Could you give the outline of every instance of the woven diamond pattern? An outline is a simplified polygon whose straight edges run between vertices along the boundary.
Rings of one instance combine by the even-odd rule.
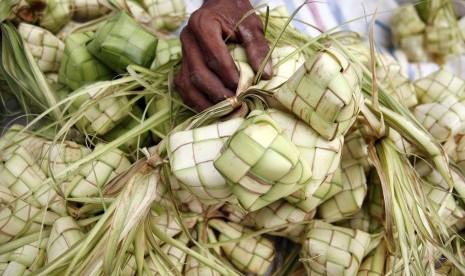
[[[338,50],[334,47],[328,47],[309,58],[293,75],[288,81],[275,92],[275,96],[281,103],[313,128],[322,136],[327,139],[332,140],[345,133],[353,123],[360,109],[360,105],[363,98],[361,94],[361,70],[357,65],[350,63],[348,59]]]
[[[96,32],[95,38],[87,44],[87,47],[92,54],[108,66],[120,74],[126,72],[126,67],[131,64],[134,64],[149,68],[155,56],[157,43],[157,38],[149,32],[126,13],[122,12],[108,21],[104,26]]]
[[[108,80],[113,78],[114,72],[108,67],[92,55],[86,48],[86,43],[93,39],[95,33],[89,32],[84,32],[82,33],[76,33],[69,35],[65,41],[64,57],[63,56],[59,71],[59,76],[58,81],[68,86],[73,89],[77,89],[86,84],[94,82],[98,80]]]
[[[428,52],[434,54],[442,55],[455,54],[463,52],[463,47],[460,42],[462,39],[457,25],[452,24],[451,18],[455,17],[446,8],[442,8],[438,10],[438,11],[432,23],[426,26],[425,35],[425,45]]]
[[[65,214],[66,210],[65,203],[63,199],[51,186],[42,184],[46,177],[46,176],[39,166],[26,150],[22,146],[17,146],[13,153],[2,155],[3,164],[0,164],[0,174],[2,177],[0,180],[0,185],[3,185],[11,190],[15,196],[22,197],[29,203],[38,208],[47,207],[60,214]]]
[[[461,103],[465,98],[465,81],[458,77],[457,77],[450,72],[444,69],[441,69],[423,78],[419,79],[414,83],[415,89],[419,103],[424,103],[437,102],[447,95],[451,95],[457,98]]]
[[[214,160],[220,153],[220,151],[226,141],[239,127],[245,119],[237,118],[232,120],[187,131],[183,131],[172,134],[169,139],[169,152],[171,171],[182,184],[195,195],[205,204],[211,204],[229,201],[236,202],[232,190],[228,185],[223,177],[213,165]]]
[[[452,96],[448,96],[447,98],[443,98],[440,102],[423,104],[416,106],[413,112],[414,115],[417,119],[434,138],[441,142],[445,141],[454,136],[464,129],[465,123],[465,106],[460,103]]]
[[[52,231],[49,238],[47,246],[47,262],[49,263],[53,261],[77,242],[85,235],[80,228],[76,223],[72,217],[66,216],[60,218],[56,220],[52,228]]]
[[[164,29],[169,31],[173,31],[177,29],[184,20],[183,20],[186,15],[186,9],[184,0],[173,0],[169,1],[161,0],[142,0],[149,13],[153,19],[153,24],[155,28],[160,29]]]
[[[367,192],[367,186],[365,173],[363,167],[359,163],[348,167],[342,168],[342,181],[343,187],[342,191],[322,203],[318,208],[318,215],[324,220],[328,222],[333,222],[341,220],[350,216],[358,212],[362,206],[362,204]]]
[[[131,165],[130,161],[126,157],[124,153],[117,148],[98,157],[92,162],[79,169],[76,175],[72,176],[69,180],[65,181],[61,184],[65,195],[69,197],[86,197],[97,196],[108,183],[114,178],[129,169]],[[94,150],[97,151],[105,145],[98,143]]]
[[[308,275],[356,275],[358,269],[367,250],[371,239],[369,234],[363,231],[334,226],[330,224],[315,220],[309,227],[305,240],[302,246],[302,261],[306,267]]]
[[[310,179],[312,174],[310,167],[297,148],[272,117],[263,111],[256,110],[250,113],[246,120],[221,149],[221,153],[214,162],[214,166],[225,178],[244,209],[251,211],[259,209],[297,190]]]
[[[261,235],[245,239],[242,239],[237,242],[224,244],[221,248],[225,255],[231,262],[235,266],[242,271],[258,275],[264,275],[270,266],[275,256],[275,249],[272,242],[267,238]],[[242,225],[231,222],[225,222],[216,220],[217,224],[215,228],[220,232],[218,239],[220,241],[226,241],[239,238],[243,235],[251,232],[252,230],[242,226]]]
[[[92,19],[100,16],[106,14],[111,11],[111,5],[105,0],[81,0],[79,1],[74,1],[75,8],[74,11],[74,17],[78,18],[79,19]]]
[[[408,77],[403,74],[401,65],[392,58],[391,58],[386,55],[382,55],[386,58],[382,58],[382,64],[378,64],[376,68],[376,77],[377,79],[390,95],[400,103],[401,103],[408,108],[412,107],[418,104],[413,84]]]
[[[73,15],[74,9],[74,1],[70,0],[47,0],[46,3],[45,8],[42,15],[39,23],[41,27],[47,29],[53,33],[57,32],[71,20]]]
[[[57,72],[60,66],[60,65],[64,50],[64,43],[50,32],[47,30],[40,27],[25,23],[21,23],[18,27],[18,31],[25,41],[36,61],[40,70],[45,73],[48,72]]]
[[[343,187],[342,180],[342,170],[339,166],[333,174],[328,175],[328,176],[322,183],[311,197],[305,197],[305,191],[301,189],[284,198],[289,202],[306,212],[310,212],[312,211],[325,201],[330,198],[342,191]]]
[[[277,201],[258,210],[247,214],[247,221],[257,229],[267,229],[281,225],[284,227],[278,230],[270,232],[267,232],[267,234],[286,237],[297,242],[299,241],[306,228],[306,224],[299,224],[297,223],[311,220],[314,216],[315,212],[305,212],[282,199]]]
[[[51,226],[53,223],[59,216],[52,212],[37,208],[18,197],[13,194],[7,187],[0,185],[0,243],[2,244],[7,242],[22,235],[38,232],[42,230],[45,227]]]
[[[279,125],[290,139],[297,147],[300,153],[310,166],[312,174],[311,180],[303,187],[306,199],[307,198],[311,197],[325,179],[326,179],[335,172],[340,162],[342,150],[344,142],[344,137],[340,136],[332,141],[325,139],[309,126],[297,118],[291,115],[275,109],[268,109],[267,112]],[[324,162],[318,162],[321,160],[327,160]]]
[[[410,35],[419,34],[423,32],[425,28],[425,24],[424,23],[419,16],[415,8],[412,4],[404,5],[396,10],[392,16],[390,20],[391,29],[394,37],[397,42],[403,37],[410,36]]]

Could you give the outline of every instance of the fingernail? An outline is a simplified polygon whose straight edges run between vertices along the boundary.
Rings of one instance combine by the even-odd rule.
[[[264,69],[264,73],[266,77],[271,78],[273,74],[273,70],[272,66],[271,61],[268,61]]]
[[[233,85],[232,89],[233,88],[234,91],[236,89],[238,84],[239,84],[240,76],[240,74],[238,70],[237,70],[235,75],[234,76],[233,83],[234,81]]]

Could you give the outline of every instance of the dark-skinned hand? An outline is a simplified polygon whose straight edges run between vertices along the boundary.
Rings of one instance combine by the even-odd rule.
[[[183,57],[180,72],[175,78],[174,82],[184,102],[197,111],[201,111],[227,98],[235,96],[235,92],[239,81],[239,72],[227,48],[226,42],[234,42],[244,46],[249,63],[256,73],[257,72],[270,49],[264,37],[262,22],[254,12],[244,18],[244,16],[253,8],[248,0],[205,0],[202,6],[191,15],[187,25],[181,32],[182,51]],[[268,80],[272,75],[271,62],[268,62],[261,77]]]

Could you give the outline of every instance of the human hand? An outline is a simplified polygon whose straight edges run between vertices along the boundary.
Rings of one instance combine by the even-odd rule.
[[[174,81],[184,102],[199,112],[227,98],[235,96],[235,91],[239,81],[239,72],[229,52],[225,41],[238,43],[243,45],[246,51],[248,61],[256,73],[270,49],[264,37],[263,30],[263,25],[259,17],[254,12],[244,19],[242,18],[253,8],[248,0],[205,0],[202,6],[192,14],[186,27],[182,30],[181,37],[183,58],[180,71]],[[268,79],[272,78],[272,68],[271,61],[267,62],[261,78]]]

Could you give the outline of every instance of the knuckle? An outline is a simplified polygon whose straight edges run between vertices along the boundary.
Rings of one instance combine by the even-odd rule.
[[[188,20],[189,25],[191,22],[198,21],[198,18],[202,15],[200,14],[204,11],[200,8],[198,9],[192,13]]]
[[[212,102],[217,103],[218,103],[224,100],[225,98],[226,100],[226,96],[224,96],[219,94],[216,94],[212,95],[209,97]]]
[[[180,34],[180,39],[183,40],[189,35],[190,31],[188,26],[187,26],[183,28]]]
[[[182,30],[180,34],[180,40],[183,42],[189,42],[193,41],[193,33],[191,28],[189,27],[191,26],[185,26]]]
[[[220,62],[218,58],[213,54],[208,54],[205,56],[205,60],[208,67],[214,71],[218,71],[220,66]]]
[[[213,14],[208,10],[200,8],[192,13],[188,20],[188,25],[197,30],[201,30],[202,24],[206,23],[207,22],[212,22],[210,21],[213,17]]]
[[[196,71],[189,73],[189,79],[192,84],[196,86],[200,86],[202,82],[202,77],[200,73]]]
[[[245,20],[247,27],[254,30],[258,30],[263,29],[263,24],[259,17],[255,14],[250,14],[252,15],[248,16],[246,20]]]
[[[181,76],[181,74],[177,74],[179,75],[176,75],[173,82],[174,82],[174,83],[177,88],[181,88],[183,87],[183,83],[182,79],[183,79]]]

